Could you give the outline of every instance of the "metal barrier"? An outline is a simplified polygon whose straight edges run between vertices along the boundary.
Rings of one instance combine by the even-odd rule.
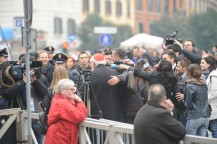
[[[98,120],[87,118],[84,122],[80,124],[79,133],[79,140],[80,144],[91,144],[93,143],[90,141],[94,141],[93,144],[135,144],[134,137],[134,129],[133,125],[129,124],[112,121],[103,119]],[[186,135],[182,143],[186,143],[190,144],[191,143],[210,144],[217,144],[217,139],[205,137],[196,136],[190,135]],[[96,131],[96,135],[98,136],[96,141],[92,136],[91,132],[89,129],[93,129]],[[102,131],[106,131],[106,138],[101,138],[102,134],[101,130]],[[101,136],[100,134],[101,132]]]
[[[9,116],[9,118],[4,123],[0,130],[0,140],[2,137],[8,129],[12,124],[15,120],[16,124],[16,131],[17,143],[27,143],[27,112],[25,111],[23,111],[19,108],[16,108],[12,109],[8,109],[0,110],[0,116]],[[38,144],[32,129],[32,132],[31,132],[34,144]],[[38,115],[32,113],[31,116],[34,119],[39,119]]]
[[[80,124],[79,129],[79,144],[131,144],[135,144],[134,135],[134,129],[133,125],[104,119],[97,120],[95,119],[87,118],[84,122]],[[0,130],[0,140],[4,134],[14,121],[16,121],[17,135],[17,141],[23,143],[27,143],[27,115],[26,111],[23,111],[19,109],[7,109],[3,110],[0,110],[0,116],[9,116],[9,117]],[[196,143],[205,144],[217,144],[217,139],[189,135],[185,135],[184,142],[192,143],[192,142]],[[31,115],[33,119],[37,119],[39,118],[38,114],[31,114]],[[33,142],[36,144],[38,144],[34,135],[34,134],[32,130],[32,134]]]

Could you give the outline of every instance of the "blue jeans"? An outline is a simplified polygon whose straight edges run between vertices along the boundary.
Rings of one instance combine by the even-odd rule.
[[[213,138],[217,138],[217,119],[213,119],[215,120],[211,120],[210,123],[212,135]]]
[[[206,133],[208,129],[209,121],[208,117],[201,117],[203,118],[193,119],[187,120],[186,128],[187,134],[192,135],[202,136],[206,137]]]

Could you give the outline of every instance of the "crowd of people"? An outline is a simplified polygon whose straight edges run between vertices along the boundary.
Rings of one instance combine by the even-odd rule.
[[[78,125],[87,117],[98,119],[102,118],[132,124],[134,124],[135,138],[136,144],[145,142],[150,143],[176,143],[181,140],[187,134],[202,136],[208,136],[208,127],[212,134],[212,137],[217,138],[217,72],[216,68],[217,54],[217,46],[213,46],[209,52],[201,51],[201,54],[192,40],[187,40],[182,44],[175,40],[174,44],[166,46],[161,54],[158,50],[152,50],[143,48],[135,47],[130,51],[118,48],[112,50],[108,48],[101,52],[96,53],[91,56],[86,52],[80,52],[77,61],[74,57],[61,53],[55,53],[55,49],[50,46],[41,51],[30,53],[30,61],[41,61],[40,72],[36,74],[36,68],[31,68],[31,112],[36,113],[45,112],[48,129],[46,133],[41,133],[40,128],[42,122],[37,120],[32,120],[32,127],[38,142],[43,143],[45,137],[45,143],[70,143],[77,144],[78,140]],[[21,80],[6,80],[1,78],[0,93],[0,109],[16,108],[19,107],[25,111],[27,107],[26,90],[26,74],[24,70]],[[15,124],[12,125],[0,140],[0,143],[17,143],[16,138]],[[8,53],[6,48],[0,51],[0,62],[2,66],[7,62]],[[21,54],[18,63],[21,64],[25,58],[25,54]],[[0,121],[6,121],[9,117],[1,116]],[[1,66],[1,73],[5,73],[2,68]],[[134,83],[128,84],[133,79]],[[134,90],[130,87],[134,85]]]

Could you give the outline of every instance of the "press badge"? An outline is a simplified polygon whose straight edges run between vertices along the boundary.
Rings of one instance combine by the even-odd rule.
[[[30,101],[30,109],[31,111],[35,111],[33,98],[31,98]]]

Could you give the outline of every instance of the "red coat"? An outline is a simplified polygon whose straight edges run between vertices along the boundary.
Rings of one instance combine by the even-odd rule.
[[[56,94],[53,99],[52,101],[52,105],[49,112],[48,119],[48,126],[49,126],[48,130],[46,134],[46,139],[45,143],[48,144],[78,144],[78,131],[79,127],[78,127],[81,122],[85,120],[87,112],[86,108],[84,103],[76,103],[67,99],[63,98],[60,94]]]

